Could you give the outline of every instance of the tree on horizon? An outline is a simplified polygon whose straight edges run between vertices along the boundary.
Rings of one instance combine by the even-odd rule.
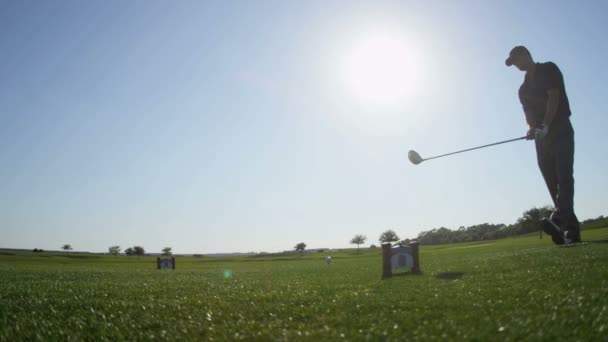
[[[120,254],[120,250],[121,250],[120,246],[116,245],[114,246],[110,246],[108,249],[109,254],[116,256]]]
[[[135,254],[135,255],[139,256],[143,256],[145,253],[145,251],[143,247],[141,246],[135,246],[134,245],[133,250]]]
[[[389,229],[381,234],[379,240],[382,243],[392,243],[400,240],[400,239],[394,230]]]
[[[363,245],[367,239],[366,235],[358,234],[351,239],[350,244],[357,244],[357,253],[359,253],[359,247],[362,243]]]
[[[296,252],[300,252],[302,255],[307,245],[303,242],[299,242],[294,248]]]

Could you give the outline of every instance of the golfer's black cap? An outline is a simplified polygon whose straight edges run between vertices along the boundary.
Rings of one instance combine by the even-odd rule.
[[[510,51],[509,56],[505,61],[506,66],[512,66],[513,64],[513,58],[516,56],[524,55],[528,55],[529,57],[530,53],[529,51],[526,47],[522,46],[516,46]]]

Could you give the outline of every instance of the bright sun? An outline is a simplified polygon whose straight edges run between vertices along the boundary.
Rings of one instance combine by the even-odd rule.
[[[371,35],[359,41],[345,57],[343,64],[343,72],[347,85],[354,94],[359,98],[378,105],[391,105],[401,102],[415,88],[417,65],[416,57],[414,52],[403,39],[386,35]]]

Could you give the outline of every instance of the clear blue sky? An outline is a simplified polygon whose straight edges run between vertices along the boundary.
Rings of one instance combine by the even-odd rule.
[[[170,245],[176,253],[282,251],[304,241],[310,248],[347,247],[354,234],[365,234],[373,244],[383,230],[393,229],[403,238],[414,237],[421,231],[443,226],[453,229],[483,222],[512,224],[526,209],[551,203],[536,164],[533,143],[521,141],[412,166],[406,152],[415,148],[423,157],[525,135],[526,127],[516,93],[524,74],[503,64],[512,46],[526,44],[537,61],[553,61],[562,69],[572,109],[576,138],[575,176],[576,182],[575,209],[580,219],[608,214],[607,141],[608,114],[606,108],[608,2],[512,1],[362,1],[0,1],[0,247],[58,249],[67,242],[77,250],[106,251],[109,245],[142,245],[151,253]],[[365,96],[383,85],[355,91],[353,77],[369,66],[345,67],[369,37],[390,37],[415,57],[403,59],[417,75],[401,79],[408,90],[395,103]]]

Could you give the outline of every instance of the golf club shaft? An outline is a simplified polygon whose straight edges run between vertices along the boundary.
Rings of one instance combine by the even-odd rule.
[[[460,153],[492,146],[502,144],[519,140],[522,140],[527,138],[527,136],[517,138],[503,141],[485,145],[480,146],[463,150],[449,153],[424,159],[424,160],[428,160],[447,156]]]

